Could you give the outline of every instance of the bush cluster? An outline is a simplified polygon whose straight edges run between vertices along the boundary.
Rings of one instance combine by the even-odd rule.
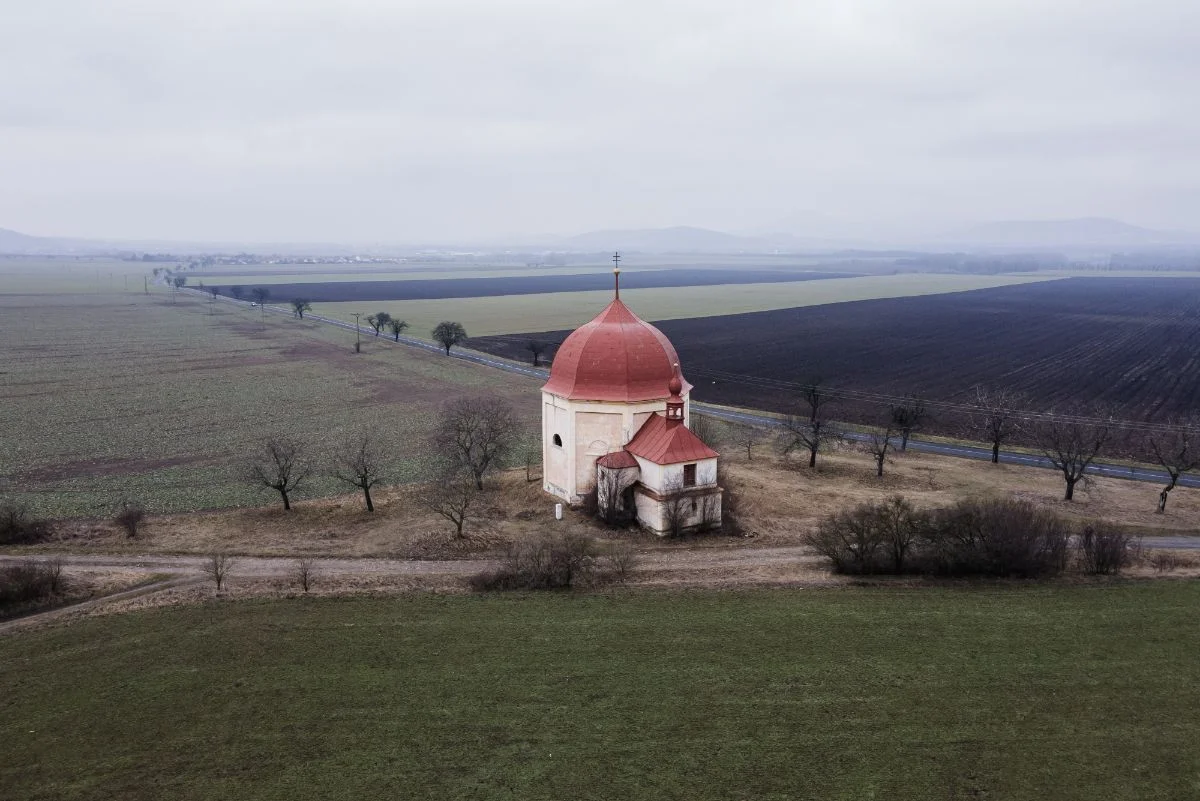
[[[23,544],[35,543],[46,539],[51,532],[49,524],[44,521],[35,519],[30,516],[26,506],[10,501],[0,503],[0,545]]]
[[[22,562],[0,567],[0,608],[38,601],[57,594],[63,589],[64,581],[62,574],[63,564],[58,561],[41,561],[27,560]]]
[[[867,504],[825,518],[807,538],[807,543],[828,560],[836,572],[848,574],[917,574],[943,576],[1038,577],[1058,575],[1071,564],[1073,527],[1056,515],[1025,502],[1008,500],[966,501],[931,511],[918,510],[898,495],[881,503]],[[1138,539],[1114,527],[1092,525],[1079,532],[1076,565],[1083,573],[1117,574],[1137,557]]]
[[[625,581],[636,564],[636,552],[627,543],[618,543],[604,547],[591,538],[574,534],[561,536],[548,536],[510,546],[500,567],[474,576],[470,582],[472,588],[478,591],[567,589],[580,586],[597,586],[608,583]]]

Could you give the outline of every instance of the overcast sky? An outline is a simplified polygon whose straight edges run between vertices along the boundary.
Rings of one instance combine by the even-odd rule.
[[[1195,0],[830,0],[752,1],[398,0],[0,0],[0,226],[40,235],[282,241],[429,242],[626,227],[694,225],[738,232],[784,228],[803,235],[940,226],[983,220],[1109,216],[1152,227],[1200,229],[1200,3]]]

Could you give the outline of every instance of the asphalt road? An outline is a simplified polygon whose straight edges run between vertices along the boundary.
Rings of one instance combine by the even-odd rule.
[[[939,443],[911,437],[907,446],[915,451],[983,461],[991,461],[991,447]],[[1166,484],[1170,479],[1164,470],[1098,463],[1088,469],[1089,474],[1135,481]],[[768,428],[778,427],[781,423],[773,416],[749,410],[729,410],[694,401],[692,408],[712,417],[732,422]],[[451,351],[450,357],[544,380],[549,376],[547,370],[520,365],[460,347]],[[1048,458],[1038,455],[1008,451],[1000,451],[1001,463],[1020,464],[1047,469],[1055,469]],[[364,335],[376,340],[441,353],[443,349],[434,344],[410,337],[402,336],[397,340],[382,334],[377,338],[368,326]],[[305,318],[351,331],[355,330],[354,324],[309,313]],[[1200,476],[1186,474],[1180,477],[1179,486],[1200,488]],[[266,313],[294,316],[289,308],[267,305]],[[849,432],[846,437],[862,442],[869,437],[864,434]],[[218,300],[248,306],[250,301],[240,301],[222,296]]]

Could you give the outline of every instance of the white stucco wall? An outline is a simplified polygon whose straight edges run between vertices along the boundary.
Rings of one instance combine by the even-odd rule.
[[[544,491],[575,504],[595,485],[595,458],[623,447],[637,432],[649,416],[665,409],[666,398],[636,403],[578,401],[561,398],[550,393],[543,392],[542,438]],[[560,435],[563,443],[561,447],[553,445],[554,434]],[[684,396],[686,417],[690,408],[690,397]]]
[[[664,492],[671,481],[677,481],[681,487],[683,481],[684,463],[662,466],[636,456],[641,472],[641,482],[654,491],[660,493]],[[715,485],[717,480],[717,458],[697,460],[696,481],[696,487]]]

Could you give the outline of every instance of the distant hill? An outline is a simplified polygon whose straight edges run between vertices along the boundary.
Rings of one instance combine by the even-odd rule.
[[[1078,248],[1093,247],[1121,248],[1187,244],[1200,244],[1200,235],[1144,228],[1108,218],[1080,218],[1076,219],[1033,221],[1003,221],[980,224],[957,231],[942,238],[944,242],[952,244],[1015,248],[1034,247]]]
[[[0,254],[17,255],[37,255],[98,254],[114,252],[114,246],[98,242],[79,239],[32,236],[0,227]]]
[[[679,226],[669,228],[604,230],[588,232],[564,238],[557,242],[555,246],[579,251],[622,250],[666,253],[763,251],[772,249],[769,243],[756,238],[744,237],[702,228]]]
[[[42,238],[31,236],[7,229],[0,228],[0,253],[23,253],[44,245]]]

